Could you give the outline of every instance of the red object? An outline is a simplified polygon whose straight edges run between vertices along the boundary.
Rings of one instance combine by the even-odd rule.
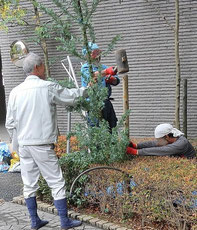
[[[137,144],[136,144],[131,141],[130,140],[129,147],[131,147],[137,149]]]
[[[117,71],[117,68],[112,66],[113,67],[110,67],[104,70],[106,76],[107,75],[116,75]]]
[[[105,81],[106,83],[111,84],[112,84],[114,80],[115,80],[117,79],[113,76],[110,75],[106,76]]]
[[[134,148],[130,147],[127,147],[126,152],[127,154],[134,155],[138,155],[138,150]]]

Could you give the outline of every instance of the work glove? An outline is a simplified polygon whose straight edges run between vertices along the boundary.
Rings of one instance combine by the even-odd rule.
[[[134,148],[130,147],[127,147],[126,149],[126,153],[130,155],[138,155],[138,150]]]
[[[136,144],[131,141],[130,140],[129,147],[131,147],[137,149],[137,144]]]
[[[116,78],[114,76],[108,75],[105,77],[105,82],[109,84],[112,84],[115,79],[116,81]]]
[[[113,67],[110,67],[104,70],[105,75],[116,75],[117,73],[117,67],[111,66]]]

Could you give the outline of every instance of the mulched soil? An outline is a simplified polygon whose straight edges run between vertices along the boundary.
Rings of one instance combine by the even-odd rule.
[[[119,219],[109,215],[105,214],[103,214],[98,210],[94,208],[94,209],[90,207],[90,208],[79,209],[75,208],[74,208],[76,212],[79,212],[85,215],[89,215],[94,217],[97,218],[111,222],[120,226],[123,227],[129,228],[133,230],[178,230],[175,228],[170,226],[166,223],[144,223],[144,226],[142,226],[142,222],[140,217],[131,218],[126,220]]]

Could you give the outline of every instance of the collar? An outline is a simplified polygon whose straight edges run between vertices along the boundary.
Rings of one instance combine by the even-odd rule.
[[[25,80],[36,79],[40,79],[38,76],[34,75],[30,75],[28,76],[27,76]]]

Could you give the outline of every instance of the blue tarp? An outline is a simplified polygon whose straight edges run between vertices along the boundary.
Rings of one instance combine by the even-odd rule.
[[[8,170],[9,169],[9,165],[5,160],[5,159],[9,159],[11,158],[11,154],[10,152],[7,144],[3,142],[0,142],[0,172],[3,172]]]

